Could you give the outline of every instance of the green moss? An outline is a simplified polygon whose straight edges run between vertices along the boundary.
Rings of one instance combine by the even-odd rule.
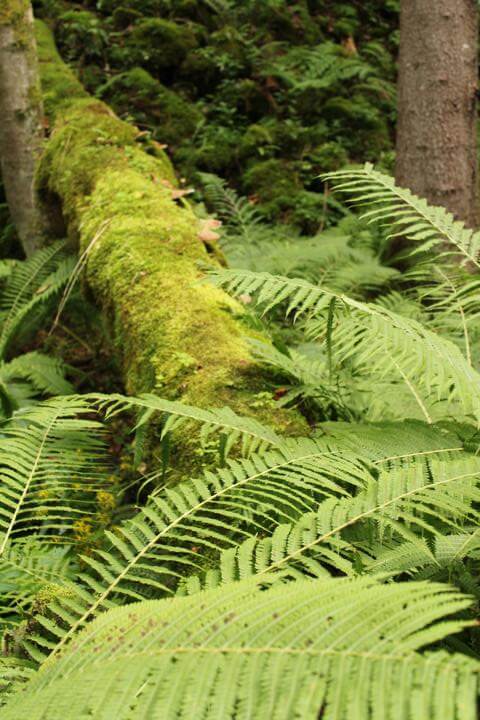
[[[299,175],[298,163],[273,158],[252,165],[242,176],[243,187],[246,193],[254,194],[259,203],[258,208],[267,220],[273,220],[279,217],[286,221],[290,222],[290,215],[295,206],[298,193],[304,188]]]
[[[127,28],[128,26],[141,19],[142,15],[140,11],[133,8],[121,6],[115,8],[112,14],[112,20],[115,28],[119,30]]]
[[[155,125],[155,136],[164,143],[175,145],[191,135],[202,118],[201,114],[193,104],[183,100],[180,95],[169,90],[156,80],[145,70],[141,68],[135,68],[114,77],[100,89],[99,94],[104,99],[121,115],[131,114],[134,120],[142,125],[148,124],[153,121]]]
[[[267,382],[251,355],[244,336],[252,333],[243,321],[241,306],[220,290],[203,283],[199,265],[211,262],[199,237],[199,222],[190,207],[176,204],[172,198],[173,171],[165,156],[155,157],[145,153],[136,141],[137,129],[119,119],[101,102],[77,93],[57,114],[55,126],[39,168],[38,183],[40,190],[60,198],[70,234],[84,250],[89,249],[86,271],[87,282],[109,321],[126,388],[129,393],[160,390],[162,395],[205,407],[228,405],[239,411],[266,419],[280,429],[305,428],[295,413],[251,406],[252,394],[268,392]],[[197,462],[198,440],[181,431],[177,438],[185,471]],[[64,82],[64,69],[55,53],[48,64],[44,45],[43,71],[48,75],[47,92],[55,93],[50,84],[55,76]],[[49,64],[58,65],[54,73]]]
[[[45,111],[48,118],[53,118],[81,98],[88,100],[89,96],[73,72],[62,62],[55,45],[51,32],[43,22],[37,21],[35,25],[42,90]]]
[[[197,46],[197,40],[193,31],[188,25],[181,25],[171,21],[158,18],[148,18],[136,23],[126,42],[126,47],[133,62],[155,72],[176,67],[183,61],[189,51]]]
[[[253,11],[260,26],[265,26],[279,39],[295,44],[304,43],[313,44],[320,41],[321,37],[319,29],[310,15],[308,8],[308,3],[304,0],[294,3],[288,1],[276,0],[276,2],[265,2],[265,0],[256,0]]]
[[[0,6],[0,26],[5,26],[11,28],[13,32],[15,44],[19,47],[25,48],[30,45],[29,29],[25,22],[25,18],[31,3],[27,0],[8,0],[8,2],[2,2]]]
[[[144,16],[153,15],[165,12],[169,4],[168,0],[122,0],[121,7],[126,9],[133,10]],[[118,6],[118,0],[98,0],[97,5],[100,11],[108,15],[113,13]]]

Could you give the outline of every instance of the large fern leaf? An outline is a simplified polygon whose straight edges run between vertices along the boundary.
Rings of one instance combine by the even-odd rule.
[[[161,433],[162,439],[182,425],[189,424],[200,426],[200,438],[204,443],[214,434],[219,434],[223,450],[223,455],[227,455],[232,446],[240,442],[242,453],[246,455],[264,450],[268,448],[282,445],[282,438],[269,427],[264,425],[254,418],[240,416],[228,407],[204,409],[177,401],[172,401],[164,399],[152,394],[145,394],[134,397],[130,397],[117,394],[108,396],[96,395],[89,396],[93,399],[97,399],[101,407],[105,409],[107,419],[129,408],[137,408],[140,412],[139,426],[149,421],[154,414],[159,414],[163,416],[164,421]]]
[[[396,537],[408,541],[434,562],[431,550],[422,540],[422,536],[429,538],[441,537],[447,531],[455,530],[459,533],[465,525],[478,523],[480,517],[475,507],[480,497],[480,465],[476,458],[469,457],[462,459],[418,461],[384,468],[379,478],[371,483],[368,489],[350,498],[331,498],[324,501],[316,512],[308,513],[296,523],[279,526],[272,535],[261,539],[252,538],[245,541],[239,547],[224,551],[218,570],[207,574],[206,585],[229,582],[255,574],[266,575],[280,571],[296,574],[323,574],[332,570],[354,575],[362,563],[363,547]],[[198,579],[192,579],[186,589],[193,591],[198,588]],[[370,565],[370,559],[367,554],[365,562]]]
[[[221,551],[227,547],[234,547],[245,539],[271,532],[281,523],[298,519],[305,513],[317,507],[325,497],[349,495],[353,490],[366,487],[372,476],[372,467],[363,460],[318,449],[311,440],[288,443],[279,451],[230,462],[229,467],[179,485],[153,497],[147,507],[113,533],[107,532],[108,549],[97,551],[82,560],[88,571],[78,576],[82,584],[73,590],[77,597],[64,603],[54,603],[50,612],[66,621],[54,628],[49,620],[45,629],[54,636],[52,641],[38,640],[48,650],[58,650],[73,633],[95,614],[116,604],[174,593],[183,579],[218,561]]]
[[[462,629],[464,623],[452,617],[466,609],[471,601],[447,586],[419,583],[382,585],[367,578],[360,580],[322,580],[292,583],[265,591],[255,583],[242,583],[188,598],[143,603],[109,612],[86,628],[55,663],[51,663],[28,684],[26,692],[15,695],[4,711],[5,720],[23,717],[33,720],[74,720],[88,716],[110,720],[161,718],[168,720],[197,717],[212,720],[259,718],[346,720],[350,718],[396,720],[474,720],[480,664],[466,657],[440,652],[422,654],[421,650]]]
[[[11,349],[12,345],[24,340],[30,331],[35,328],[52,299],[59,294],[66,283],[75,265],[75,258],[67,256],[63,242],[58,242],[39,251],[26,261],[15,264],[0,296],[0,357],[4,360]]]

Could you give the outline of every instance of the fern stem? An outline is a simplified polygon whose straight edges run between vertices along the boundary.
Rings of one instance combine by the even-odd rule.
[[[399,365],[395,360],[391,354],[389,353],[392,362],[395,367],[398,371],[405,383],[415,399],[421,410],[428,424],[432,424],[432,419],[427,410],[427,409],[412,383]]]

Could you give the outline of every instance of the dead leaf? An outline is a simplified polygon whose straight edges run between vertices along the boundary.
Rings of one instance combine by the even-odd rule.
[[[200,227],[198,235],[199,239],[203,242],[213,242],[217,241],[220,237],[219,233],[214,231],[223,225],[219,220],[212,218],[200,220]]]
[[[344,48],[348,55],[354,55],[358,53],[357,48],[353,36],[348,36],[345,40],[341,41]]]
[[[174,189],[172,192],[172,199],[176,200],[185,196],[193,193],[195,189],[191,188],[187,188],[185,189]]]

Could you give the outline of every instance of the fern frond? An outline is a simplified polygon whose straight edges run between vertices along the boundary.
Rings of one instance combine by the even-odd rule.
[[[34,390],[40,393],[55,395],[69,395],[74,393],[74,387],[64,378],[67,368],[62,360],[48,356],[38,352],[23,353],[9,362],[0,365],[0,378],[6,383],[18,380],[26,380],[32,385]]]
[[[430,404],[444,400],[448,405],[445,414],[449,414],[448,403],[458,402],[466,415],[472,415],[478,423],[480,419],[480,376],[468,363],[454,344],[432,332],[414,320],[399,315],[379,305],[363,303],[302,280],[240,270],[219,270],[211,273],[211,280],[237,295],[244,294],[253,295],[266,312],[281,304],[287,304],[287,313],[296,317],[309,316],[309,336],[316,338],[328,336],[341,363],[352,362],[362,373],[375,374],[378,378],[395,377],[405,384],[427,421],[432,422]],[[327,308],[335,313],[336,327],[328,334]]]
[[[91,715],[109,720],[145,719],[155,717],[180,720],[195,717],[225,720],[274,717],[283,720],[300,717],[310,720],[346,720],[354,715],[360,720],[373,720],[379,714],[386,720],[471,720],[475,715],[479,663],[463,655],[421,651],[465,627],[456,617],[470,605],[469,598],[444,585],[417,582],[381,585],[373,579],[299,581],[265,590],[250,581],[188,598],[143,603],[109,612],[86,628],[57,660],[32,679],[25,692],[14,697],[4,711],[4,719],[55,720]]]
[[[324,443],[327,448],[359,455],[373,462],[391,462],[397,460],[414,460],[430,456],[457,457],[463,453],[463,443],[451,430],[416,420],[406,420],[398,422],[385,421],[372,423],[323,422],[316,427],[315,441],[320,445]]]
[[[70,568],[70,561],[68,557],[68,548],[45,543],[34,536],[18,541],[12,545],[8,545],[0,557],[0,586],[1,590],[0,609],[0,615],[11,621],[11,615],[30,610],[33,601],[38,592],[44,588],[66,584],[74,580],[73,572]]]
[[[366,564],[367,571],[373,574],[387,573],[393,576],[403,574],[417,577],[439,579],[449,579],[456,567],[461,566],[465,568],[466,559],[472,557],[478,561],[480,557],[480,531],[476,529],[470,532],[440,535],[435,538],[431,546],[425,541],[403,541],[382,545],[373,545],[371,549],[372,560]]]
[[[28,681],[34,677],[35,673],[35,669],[30,662],[14,657],[0,657],[0,709],[8,702],[8,700],[18,692],[22,691],[23,687]]]
[[[224,180],[216,175],[209,173],[197,173],[202,186],[204,196],[209,210],[217,215],[226,225],[227,233],[247,243],[251,243],[258,227],[262,222],[261,216],[255,206],[246,198],[239,196],[233,189],[229,188]]]
[[[476,458],[470,457],[461,460],[432,460],[399,465],[384,469],[377,480],[371,483],[368,489],[350,498],[329,498],[322,503],[317,512],[308,513],[295,524],[279,526],[271,536],[260,540],[248,539],[237,548],[224,551],[219,568],[221,573],[207,576],[207,583],[230,582],[256,574],[262,576],[285,571],[295,576],[312,573],[318,576],[331,569],[349,574],[355,573],[354,559],[361,557],[363,544],[379,542],[394,535],[421,547],[421,553],[428,552],[428,547],[422,540],[422,536],[437,537],[452,531],[461,532],[463,526],[478,523],[480,516],[474,505],[480,497],[478,482],[480,477],[480,464]],[[360,525],[364,528],[352,536],[352,530]]]
[[[3,431],[0,443],[0,556],[5,552],[11,539],[19,535],[39,532],[43,535],[61,537],[86,510],[92,507],[104,471],[102,433],[101,425],[97,422],[80,417],[92,412],[92,406],[80,397],[73,396],[50,400],[17,413]]]
[[[410,190],[398,187],[393,178],[374,169],[373,165],[367,163],[363,168],[340,171],[325,175],[325,180],[333,184],[335,190],[349,195],[356,206],[373,206],[362,216],[372,222],[387,223],[391,229],[390,236],[400,235],[418,244],[416,252],[423,252],[439,246],[444,250],[447,245],[462,255],[464,264],[472,264],[480,269],[480,233],[467,228],[462,222],[454,219],[453,215],[441,206],[430,206],[427,201],[416,196]]]
[[[371,479],[372,468],[360,458],[319,450],[312,441],[287,442],[280,451],[273,451],[264,456],[253,455],[248,459],[231,461],[228,467],[179,485],[153,497],[147,507],[113,533],[106,533],[109,549],[96,552],[83,560],[88,572],[79,576],[84,586],[77,592],[77,599],[69,601],[67,609],[58,603],[51,607],[54,616],[65,619],[70,629],[60,626],[54,630],[49,622],[47,629],[58,639],[47,646],[53,649],[63,646],[67,638],[93,616],[111,605],[174,593],[180,580],[190,574],[196,574],[217,558],[225,547],[233,547],[246,538],[270,532],[280,523],[297,519],[318,505],[324,497],[349,495],[351,490],[366,487]]]
[[[67,256],[65,250],[65,244],[58,242],[37,252],[27,261],[16,263],[0,296],[0,357],[4,359],[15,341],[17,343],[35,324],[42,315],[48,302],[53,298],[58,295],[66,283],[75,265],[74,258]]]
[[[209,409],[203,409],[180,402],[169,401],[152,394],[144,394],[137,397],[131,397],[115,394],[110,396],[94,395],[89,397],[98,400],[101,407],[105,409],[107,418],[132,407],[140,409],[142,413],[139,424],[149,421],[153,414],[158,413],[162,414],[164,418],[161,437],[165,437],[179,427],[186,424],[200,425],[200,437],[202,442],[206,442],[215,433],[222,435],[223,455],[227,456],[233,445],[240,442],[242,454],[246,455],[282,445],[283,441],[271,428],[262,424],[254,418],[240,416],[228,407]]]

